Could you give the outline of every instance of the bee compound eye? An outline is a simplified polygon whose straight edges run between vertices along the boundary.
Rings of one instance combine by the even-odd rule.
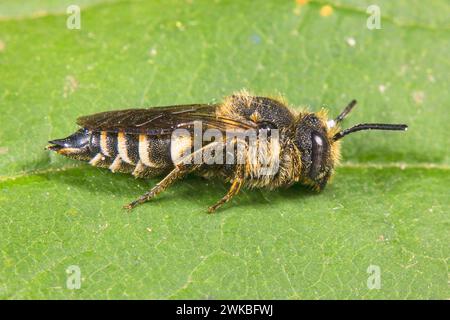
[[[322,146],[323,146],[324,143],[323,138],[318,135],[314,135],[313,133],[314,144],[319,147]]]
[[[311,167],[310,172],[310,177],[316,177],[320,172],[326,161],[326,156],[328,151],[328,147],[326,139],[321,134],[317,132],[313,132],[311,135],[312,147]]]

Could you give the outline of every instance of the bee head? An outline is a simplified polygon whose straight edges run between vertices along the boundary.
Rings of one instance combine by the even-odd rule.
[[[300,117],[296,125],[294,141],[301,154],[302,170],[302,177],[305,182],[310,184],[322,190],[325,186],[332,172],[334,166],[334,162],[331,156],[332,152],[332,146],[333,142],[328,138],[327,127],[315,113],[310,113]]]
[[[360,124],[344,130],[340,130],[338,125],[350,112],[356,104],[356,100],[352,100],[342,112],[334,119],[325,121],[323,115],[313,113],[301,114],[297,122],[295,130],[295,144],[299,149],[301,154],[302,170],[302,177],[305,182],[310,184],[319,190],[323,189],[327,183],[333,171],[333,169],[339,157],[339,140],[351,133],[363,130],[394,130],[403,131],[407,130],[407,125],[403,124],[391,124],[369,123]]]

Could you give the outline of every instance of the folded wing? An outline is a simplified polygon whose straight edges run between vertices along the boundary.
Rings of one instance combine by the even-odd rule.
[[[77,119],[77,124],[84,128],[94,131],[119,132],[153,135],[164,135],[171,134],[173,130],[181,128],[192,129],[195,121],[200,121],[203,126],[203,130],[210,128],[214,128],[223,131],[230,129],[242,129],[244,130],[256,127],[253,122],[240,119],[234,119],[217,115],[216,111],[219,105],[217,104],[194,104],[190,105],[182,105],[150,108],[146,109],[132,109],[104,112],[81,117]]]

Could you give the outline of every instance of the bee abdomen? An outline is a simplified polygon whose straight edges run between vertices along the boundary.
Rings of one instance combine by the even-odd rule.
[[[116,140],[113,133],[107,133],[105,130],[100,132],[90,132],[89,147],[90,155],[91,159],[88,161],[91,165],[99,167],[108,167],[112,165],[114,161],[117,154],[117,149],[114,145],[114,140]]]
[[[170,138],[163,138],[155,136],[150,136],[142,134],[139,137],[138,149],[139,159],[145,166],[155,168],[165,167],[170,165],[171,161],[170,156]]]
[[[149,177],[159,175],[173,168],[175,160],[172,159],[172,152],[175,150],[176,155],[186,153],[186,149],[191,149],[191,142],[184,139],[171,142],[170,136],[157,136],[142,134],[132,134],[121,131],[119,132],[112,132],[101,131],[97,132],[91,132],[90,142],[89,147],[90,151],[90,159],[89,163],[94,166],[108,168],[114,172],[126,172],[131,173],[137,177]]]
[[[111,171],[130,172],[137,177],[146,177],[158,175],[164,172],[173,165],[170,158],[170,137],[161,137],[142,134],[131,134],[123,132],[111,133],[101,132],[93,135],[92,142],[92,150],[99,152],[92,155],[91,165],[106,167],[107,165]],[[95,135],[99,135],[98,140]]]
[[[142,134],[138,136],[138,148],[137,152],[139,157],[139,160],[132,174],[137,177],[148,177],[162,174],[168,170],[168,169],[173,167],[170,158],[170,138],[166,137],[151,136]]]

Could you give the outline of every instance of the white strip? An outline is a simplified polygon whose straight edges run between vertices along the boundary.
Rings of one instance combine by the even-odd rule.
[[[100,161],[105,160],[105,158],[102,153],[97,153],[96,156],[89,161],[89,164],[93,165],[91,166],[96,166]]]
[[[112,172],[116,172],[121,166],[122,160],[120,156],[121,155],[118,155],[113,162],[109,167],[109,168]]]
[[[139,160],[133,172],[132,173],[133,176],[138,177],[145,169],[145,167],[140,160]]]
[[[143,164],[149,167],[153,167],[155,168],[159,167],[158,165],[150,160],[149,154],[150,152],[149,147],[149,143],[147,135],[142,134],[140,135],[139,136],[139,157]]]
[[[107,144],[107,132],[103,131],[102,131],[100,135],[100,147],[103,154],[109,157],[110,157],[110,155]]]
[[[134,164],[130,158],[129,159],[128,153],[127,140],[126,136],[123,132],[119,132],[117,138],[118,143],[117,148],[120,156],[123,160],[124,161],[130,164]]]
[[[175,137],[174,139],[172,135],[171,148],[171,155],[172,163],[175,165],[179,164],[180,161],[184,159],[193,152],[191,151],[192,145],[192,141],[190,136],[188,135],[181,135]],[[189,157],[189,163],[191,163],[191,159]]]

